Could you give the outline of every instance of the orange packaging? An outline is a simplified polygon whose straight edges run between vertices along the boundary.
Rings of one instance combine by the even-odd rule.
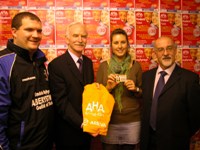
[[[82,108],[83,114],[83,131],[86,132],[92,133],[94,134],[105,135],[107,134],[108,126],[113,108],[115,102],[113,97],[108,91],[101,83],[98,88],[97,84],[95,83],[91,84],[89,84],[84,87],[83,98]]]

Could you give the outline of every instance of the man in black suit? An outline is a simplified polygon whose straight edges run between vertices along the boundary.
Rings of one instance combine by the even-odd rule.
[[[168,37],[160,37],[155,41],[154,50],[157,57],[158,64],[159,64],[158,68],[153,69],[148,71],[143,74],[143,103],[142,116],[141,139],[141,150],[189,150],[190,139],[193,134],[200,128],[200,90],[199,79],[198,75],[190,71],[184,69],[175,64],[175,59],[176,55],[177,47],[173,40]],[[160,93],[157,99],[155,97],[157,94],[156,86],[161,75],[160,72],[165,71],[166,73],[164,77],[165,84]],[[154,105],[156,100],[157,100],[157,105]]]
[[[74,22],[69,25],[67,29],[66,40],[68,45],[68,49],[65,54],[58,57],[51,62],[48,67],[49,75],[50,87],[52,94],[53,99],[56,112],[55,133],[55,138],[56,150],[90,150],[90,143],[91,137],[88,133],[84,133],[82,129],[83,118],[82,115],[82,95],[85,85],[88,84],[93,83],[94,79],[93,69],[91,60],[82,54],[85,48],[87,40],[87,36],[88,34],[84,25],[78,22]],[[77,61],[80,59],[83,60],[81,64]],[[80,67],[83,69],[79,70],[79,68]]]

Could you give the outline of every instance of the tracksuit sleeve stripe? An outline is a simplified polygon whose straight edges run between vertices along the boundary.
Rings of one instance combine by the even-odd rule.
[[[16,57],[14,53],[12,53],[0,57],[0,146],[4,149],[2,150],[7,150],[9,149],[8,144],[8,139],[6,136],[5,130],[7,127],[8,114],[9,106],[11,105],[10,90],[10,79],[13,66],[13,65],[15,61],[15,57]]]

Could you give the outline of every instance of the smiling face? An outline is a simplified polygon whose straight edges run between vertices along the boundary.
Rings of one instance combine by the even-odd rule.
[[[102,51],[102,59],[105,60],[109,59],[110,57],[110,50],[107,48],[103,48]]]
[[[135,60],[136,58],[136,52],[134,48],[132,47],[130,47],[128,51],[129,55],[131,56],[132,60]]]
[[[65,16],[67,20],[73,20],[73,15],[74,15],[72,11],[70,10],[65,10],[64,13],[65,11]]]
[[[53,24],[54,22],[54,11],[52,10],[48,10],[47,12],[46,19],[48,22],[48,23]]]
[[[177,13],[175,15],[175,24],[177,27],[181,27],[181,22],[182,18],[181,20],[181,14]]]
[[[145,55],[148,60],[151,60],[152,56],[152,48],[145,48],[144,51]]]
[[[168,19],[169,23],[173,25],[175,22],[175,14],[173,13],[168,13]]]
[[[113,34],[112,41],[111,45],[113,54],[115,54],[118,58],[119,60],[123,60],[125,58],[128,51],[128,43],[125,35],[121,34],[115,34],[114,36]]]
[[[100,48],[94,48],[93,51],[93,53],[95,57],[97,60],[101,60],[102,58],[102,49]]]
[[[163,70],[164,70],[172,66],[175,62],[176,55],[177,51],[176,47],[173,41],[173,40],[168,37],[162,37],[160,38],[155,41],[155,45],[154,50],[156,56],[159,64]]]
[[[70,25],[68,29],[66,41],[68,45],[68,49],[74,54],[79,57],[81,56],[82,52],[85,48],[87,41],[87,34],[88,36],[86,29],[86,28],[83,24],[79,23],[74,24]]]
[[[157,12],[153,12],[152,15],[152,23],[157,26],[159,26],[158,13]]]
[[[75,10],[74,13],[74,22],[82,22],[83,17],[82,12],[81,10]]]
[[[12,33],[14,41],[14,44],[18,45],[20,47],[25,49],[29,51],[30,54],[33,54],[38,48],[42,39],[42,23],[36,20],[33,20],[28,17],[26,17],[22,19],[22,24],[18,29],[14,28],[12,28]]]
[[[182,58],[182,53],[181,49],[177,49],[176,60],[176,62],[181,62]]]
[[[125,11],[119,11],[119,17],[122,22],[126,22],[127,20],[127,12]]]
[[[19,11],[20,10],[9,10],[10,17],[13,18]]]
[[[55,49],[48,49],[47,52],[46,56],[49,62],[51,62],[57,55],[56,51],[57,52]]]
[[[196,25],[197,23],[197,14],[190,14],[190,20],[193,25]]]
[[[101,22],[106,25],[110,24],[109,23],[109,12],[106,10],[102,10],[101,13]]]
[[[130,25],[134,25],[135,21],[135,16],[133,11],[128,11],[127,14],[127,23]]]
[[[190,55],[193,60],[196,60],[197,49],[190,49]]]
[[[92,13],[92,15],[95,21],[99,22],[101,19],[101,10],[93,10]]]
[[[144,17],[146,21],[146,22],[151,23],[152,19],[152,12],[144,12]]]

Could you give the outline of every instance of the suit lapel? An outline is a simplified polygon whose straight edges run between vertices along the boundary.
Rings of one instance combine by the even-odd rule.
[[[87,81],[88,74],[86,74],[90,71],[88,71],[88,67],[87,62],[84,56],[83,57],[83,78],[84,86]]]
[[[84,85],[83,82],[83,77],[79,71],[74,61],[68,52],[68,50],[66,53],[67,63],[69,67],[69,68],[76,78],[80,81],[82,85]]]
[[[162,92],[160,96],[163,94],[176,83],[179,79],[181,75],[180,68],[180,67],[176,65],[176,66],[169,79],[165,85]]]
[[[146,96],[149,97],[149,103],[148,101],[149,105],[150,106],[151,106],[153,97],[153,93],[154,85],[156,70],[158,70],[156,68],[151,70],[146,74],[144,79],[145,79],[143,82],[145,81],[145,84],[147,85],[149,85],[142,88],[145,89],[146,93]]]
[[[89,84],[87,83],[92,83],[94,79],[92,78],[95,78],[91,75],[94,73],[92,66],[93,67],[91,63],[86,56],[82,55],[83,59],[83,79],[84,85]]]
[[[151,98],[153,98],[153,94],[154,90],[153,92],[154,88],[154,84],[155,80],[156,72],[157,69],[156,69],[152,70],[152,71],[150,75],[151,78],[149,80],[150,94]]]

